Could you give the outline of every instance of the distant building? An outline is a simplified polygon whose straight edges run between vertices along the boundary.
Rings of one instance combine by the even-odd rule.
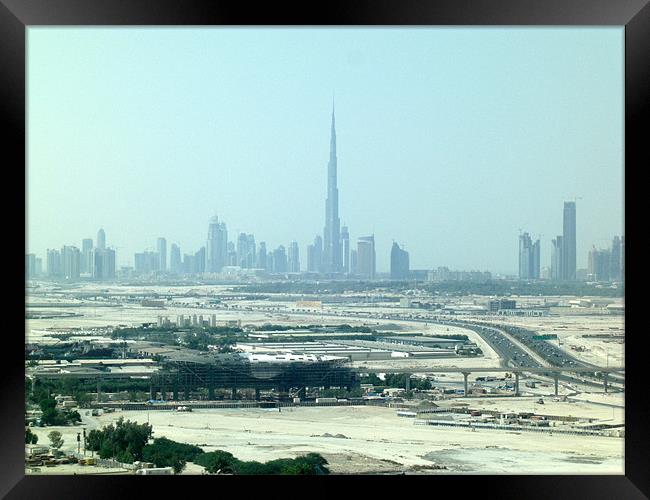
[[[197,274],[196,258],[196,254],[184,254],[182,266],[183,272],[185,274],[193,275]]]
[[[105,231],[101,227],[97,235],[97,248],[103,251],[106,247],[106,240]]]
[[[195,270],[196,274],[202,274],[206,272],[206,247],[201,247],[194,255],[196,271]]]
[[[496,313],[501,310],[511,310],[516,309],[516,301],[509,299],[497,299],[495,300],[490,300],[488,303],[488,308],[491,313]]]
[[[362,237],[358,238],[357,245],[357,274],[360,276],[371,280],[375,278],[376,268],[376,260],[374,234],[370,236]]]
[[[25,279],[31,279],[37,275],[36,270],[36,258],[35,254],[26,254],[25,269]]]
[[[61,278],[61,261],[60,252],[55,249],[48,249],[46,255],[47,275],[52,278]]]
[[[612,245],[610,255],[610,268],[609,272],[611,281],[620,282],[622,275],[621,268],[622,270],[622,245],[621,238],[617,236],[613,237]]]
[[[66,280],[71,281],[78,280],[80,276],[80,265],[81,257],[79,249],[73,246],[64,246],[61,251],[61,277]]]
[[[136,253],[134,257],[135,268],[135,272],[142,274],[147,274],[158,271],[160,263],[160,259],[157,252],[145,251],[146,252]]]
[[[597,250],[594,245],[590,251],[588,257],[588,279],[591,281],[610,281],[610,276],[611,254],[610,250]]]
[[[280,245],[273,253],[273,263],[274,265],[273,272],[278,273],[287,273],[287,258],[286,251],[284,246]]]
[[[399,247],[399,245],[394,241],[391,250],[391,258],[390,277],[394,280],[405,280],[409,279],[409,253]]]
[[[467,281],[481,283],[489,282],[492,278],[490,271],[480,271],[476,270],[472,271],[454,271],[445,266],[441,266],[436,269],[429,272],[427,276],[427,280],[436,282],[459,281]]]
[[[339,206],[337,180],[337,163],[336,142],[335,119],[334,106],[332,112],[331,124],[330,153],[328,165],[326,209],[326,218],[324,232],[324,241],[322,259],[322,272],[333,273],[341,272],[342,268],[341,259],[340,223],[338,210]]]
[[[552,241],[552,250],[551,273],[551,280],[562,280],[564,275],[564,267],[565,260],[563,256],[565,250],[563,243],[563,236],[559,235],[554,239]]]
[[[358,271],[358,255],[357,250],[352,249],[350,252],[350,274],[352,275],[356,275]]]
[[[157,250],[159,261],[158,269],[163,272],[166,272],[167,268],[167,243],[165,238],[159,237],[157,240]]]
[[[292,241],[289,246],[288,253],[288,272],[295,273],[300,273],[299,249],[298,245],[296,241]]]
[[[344,273],[350,273],[350,247],[348,227],[344,225],[341,230],[341,243],[343,254],[342,260],[343,268]]]
[[[82,273],[91,273],[92,262],[91,259],[91,255],[93,247],[93,240],[90,238],[86,238],[82,240],[81,256],[80,271]]]
[[[540,275],[540,243],[539,239],[533,243],[528,233],[526,232],[519,236],[519,279],[539,279]]]
[[[227,234],[227,229],[225,223],[219,223],[217,216],[210,219],[208,234],[208,239],[206,247],[206,263],[205,268],[207,273],[218,273],[225,265],[229,265],[229,254]]]
[[[266,243],[264,242],[260,242],[257,256],[257,260],[256,267],[259,269],[266,269],[267,265],[266,261],[267,257]]]
[[[323,251],[323,241],[320,236],[316,236],[314,240],[314,263],[315,267],[314,272],[324,272]]]
[[[562,241],[563,247],[562,257],[563,261],[562,272],[562,279],[571,281],[576,279],[576,206],[575,202],[564,202],[563,225],[563,237]]]
[[[182,267],[180,248],[178,245],[172,243],[170,251],[170,272],[173,274],[181,274],[182,270],[181,265]]]
[[[624,282],[625,280],[625,249],[624,236],[621,236],[621,281]]]
[[[108,248],[101,249],[96,247],[92,252],[92,278],[99,281],[115,279],[116,273],[115,261],[116,262],[115,250]]]

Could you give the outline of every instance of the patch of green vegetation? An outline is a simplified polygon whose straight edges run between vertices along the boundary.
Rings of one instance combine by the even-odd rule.
[[[195,463],[204,466],[209,473],[227,473],[239,475],[323,475],[331,473],[327,467],[328,461],[318,453],[312,453],[292,459],[277,459],[265,463],[254,461],[241,461],[228,452],[218,451],[206,453],[196,456]]]
[[[76,410],[60,410],[56,408],[56,400],[48,398],[39,402],[42,413],[40,421],[42,425],[51,426],[75,425],[73,424],[81,421],[81,416]]]
[[[193,463],[197,456],[205,452],[197,446],[181,443],[163,437],[154,439],[153,443],[145,445],[142,451],[142,456],[144,461],[153,463],[157,467],[174,467],[175,474],[182,471],[188,461]]]
[[[115,425],[111,424],[100,430],[94,429],[89,432],[86,438],[86,449],[99,452],[100,458],[114,458],[119,461],[125,463],[132,463],[136,460],[142,460],[143,456],[143,450],[151,437],[152,433],[152,427],[148,424],[140,424],[119,418]]]

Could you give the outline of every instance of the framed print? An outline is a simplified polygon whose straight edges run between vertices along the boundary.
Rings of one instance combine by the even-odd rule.
[[[157,487],[193,481],[207,487],[256,485],[295,488],[295,481],[335,482],[328,487],[438,485],[464,488],[468,481],[503,498],[646,498],[649,491],[642,334],[629,330],[626,290],[625,260],[641,245],[626,230],[640,210],[638,171],[648,161],[643,133],[648,117],[650,9],[645,1],[493,2],[338,2],[318,14],[276,5],[252,9],[229,2],[159,2],[153,5],[99,2],[2,0],[0,53],[8,172],[24,170],[24,196],[7,180],[13,198],[7,214],[24,209],[25,255],[24,360],[18,358],[19,340],[8,334],[3,492],[10,498],[113,496],[145,475],[184,477],[145,479]]]

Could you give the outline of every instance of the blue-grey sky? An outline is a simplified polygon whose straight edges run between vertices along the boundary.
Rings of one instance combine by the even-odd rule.
[[[407,247],[413,268],[487,269],[499,273],[516,273],[519,228],[542,238],[542,267],[550,264],[550,239],[562,232],[562,202],[577,197],[578,267],[586,267],[590,245],[605,246],[623,227],[623,28],[353,28],[335,29],[181,28],[28,28],[28,161],[27,174],[28,250],[44,257],[45,249],[75,244],[105,228],[108,246],[117,247],[117,265],[133,265],[133,252],[154,247],[158,235],[180,245],[182,253],[196,251],[206,241],[208,220],[216,212],[226,222],[231,240],[239,232],[253,233],[271,249],[297,240],[303,269],[306,265],[306,247],[324,227],[327,167],[332,96],[335,92],[341,222],[349,226],[351,239],[375,233],[378,271],[388,271],[392,239]]]

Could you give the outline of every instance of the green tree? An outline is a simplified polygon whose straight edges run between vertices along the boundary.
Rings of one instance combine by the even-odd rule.
[[[37,444],[38,440],[38,436],[34,433],[32,433],[31,429],[27,428],[26,427],[25,438],[25,443],[28,444]]]
[[[51,431],[51,432],[47,434],[51,444],[51,447],[56,449],[57,450],[62,447],[64,443],[61,432],[57,431]]]
[[[199,465],[203,466],[209,473],[214,474],[218,472],[223,473],[234,473],[234,465],[237,460],[231,453],[220,450],[217,451],[205,453],[199,455],[195,457],[194,462]]]

